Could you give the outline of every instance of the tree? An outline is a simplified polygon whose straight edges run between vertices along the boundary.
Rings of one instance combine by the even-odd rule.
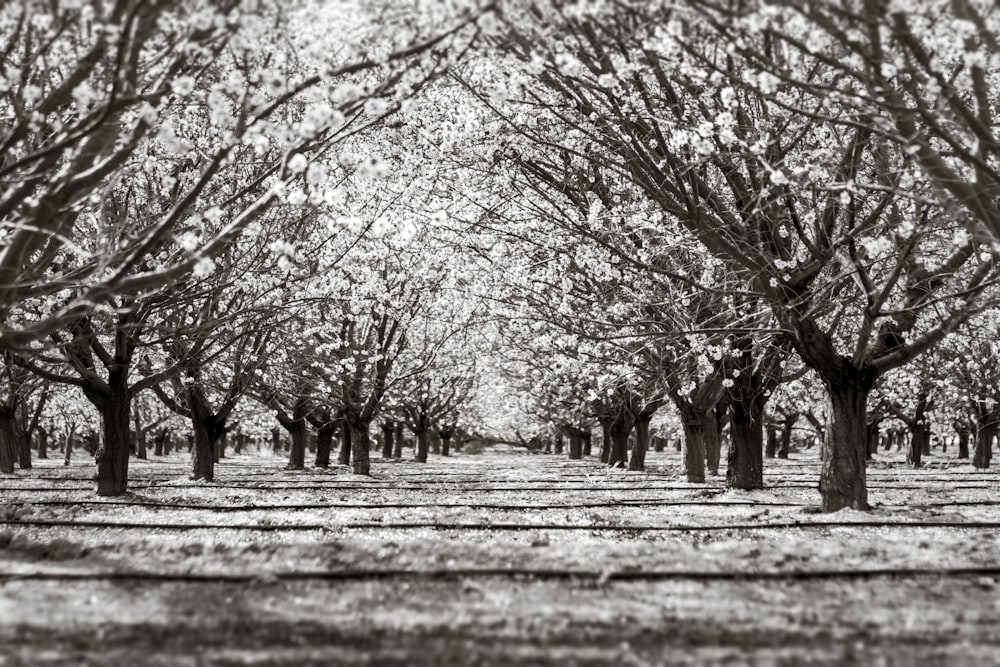
[[[366,12],[346,13],[334,20],[316,4],[285,13],[279,3],[226,2],[209,7],[133,1],[95,4],[28,2],[5,7],[0,22],[6,58],[17,80],[4,79],[0,105],[11,122],[0,139],[0,176],[11,185],[0,195],[0,222],[8,237],[0,253],[0,347],[25,349],[119,295],[130,295],[176,281],[220,253],[284,191],[280,184],[296,165],[295,156],[324,150],[350,133],[349,122],[362,108],[377,116],[394,108],[465,50],[477,33],[475,22],[485,10],[474,4],[426,19],[401,10],[393,16],[402,30],[365,31],[363,44],[338,52],[326,47],[330,29],[343,33],[371,18]],[[204,195],[236,168],[231,153],[246,144],[268,155],[260,177],[241,183],[228,193],[237,200],[222,207],[227,222],[213,235],[201,238],[173,262],[143,264],[193,216],[207,209]],[[148,208],[142,217],[126,216],[114,224],[98,224],[96,239],[85,224],[104,207],[104,195],[112,186],[130,193],[133,173],[149,158],[164,156],[178,167],[167,190],[174,190],[166,209]],[[283,34],[313,42],[307,51],[281,40]],[[307,59],[308,74],[293,71]],[[362,47],[372,55],[357,56]]]
[[[659,6],[616,4],[581,13],[566,11],[562,3],[550,2],[529,19],[508,21],[509,33],[496,43],[521,66],[508,79],[534,80],[544,88],[520,86],[521,94],[534,105],[559,111],[557,130],[550,127],[535,141],[564,150],[583,173],[625,177],[765,299],[793,348],[823,379],[831,406],[820,483],[823,510],[867,507],[864,454],[866,401],[878,376],[919,356],[975,311],[995,270],[991,255],[974,239],[956,236],[951,212],[937,203],[924,186],[905,177],[913,166],[912,155],[878,134],[874,123],[827,98],[819,114],[809,89],[774,87],[746,51],[775,51],[757,35],[743,49],[728,53],[716,48],[715,31],[703,20]],[[819,82],[835,75],[822,69],[814,75]]]

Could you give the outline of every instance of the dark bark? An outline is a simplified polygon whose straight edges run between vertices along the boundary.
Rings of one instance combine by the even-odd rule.
[[[37,431],[39,435],[38,442],[38,459],[48,459],[48,452],[49,444],[48,446],[49,435],[48,430],[39,424]]]
[[[973,466],[978,469],[989,469],[992,456],[992,447],[993,441],[998,432],[998,424],[995,422],[981,422],[978,427],[976,441],[972,461]]]
[[[186,401],[188,408],[194,436],[194,443],[192,461],[192,479],[210,481],[214,481],[214,466],[217,461],[217,443],[225,432],[225,420],[214,414],[210,403],[202,388],[199,384],[189,384],[186,391]]]
[[[305,468],[305,455],[307,447],[308,431],[305,418],[294,420],[289,428],[288,428],[291,440],[289,452],[289,459],[287,469],[292,470],[301,470]]]
[[[955,427],[958,439],[958,459],[969,459],[969,442],[971,433],[971,429],[967,425],[961,424]]]
[[[128,367],[117,366],[108,371],[107,392],[97,406],[101,414],[103,433],[103,446],[98,454],[97,493],[102,496],[116,496],[124,494],[127,490],[128,467],[130,450],[129,441],[131,414],[131,392],[127,382]]]
[[[562,432],[557,432],[555,438],[554,453],[558,455],[563,453],[564,449],[564,436]],[[571,454],[570,458],[573,458]]]
[[[728,450],[726,484],[727,488],[744,489],[763,489],[763,440],[764,406],[763,401],[753,394],[753,387],[748,383],[742,387],[750,394],[741,394],[730,402],[730,445]],[[736,378],[737,383],[742,378]]]
[[[72,453],[74,445],[76,430],[76,425],[72,424],[65,441],[65,447],[64,451],[65,455],[64,460],[64,466],[68,466],[70,465]]]
[[[382,459],[391,459],[393,455],[395,424],[391,421],[387,421],[381,426],[381,430],[383,438],[382,443]]]
[[[590,457],[592,454],[592,436],[589,427],[583,430],[582,439],[582,453],[583,457]]]
[[[714,414],[710,415],[696,410],[688,401],[679,401],[677,405],[684,433],[684,463],[688,482],[695,483],[704,483],[706,454],[705,431],[711,428],[715,428]]]
[[[567,430],[569,438],[568,458],[572,460],[577,460],[582,458],[583,440],[581,431],[570,426]]]
[[[611,426],[611,447],[608,462],[609,467],[618,467],[623,468],[628,465],[628,448],[629,436],[632,430],[634,423],[634,418],[623,408],[615,419]]]
[[[133,409],[133,419],[135,439],[136,455],[138,459],[147,460],[147,454],[146,431],[141,421],[141,417],[138,409]]]
[[[370,476],[370,422],[356,415],[349,415],[345,427],[350,429],[350,438],[353,463],[353,473],[360,475]]]
[[[0,411],[0,473],[7,474],[14,474],[14,464],[19,449],[18,440],[18,430],[13,415],[4,411]]]
[[[866,425],[866,459],[871,460],[873,455],[877,453],[878,445],[880,437],[881,418],[874,417],[869,419]]]
[[[792,432],[795,424],[799,416],[797,415],[787,415],[782,423],[781,443],[776,456],[780,459],[787,459],[790,452]]]
[[[316,450],[314,463],[314,467],[329,468],[331,454],[333,447],[333,443],[336,433],[335,423],[331,420],[326,420],[317,427],[316,438]]]
[[[429,449],[428,429],[424,428],[418,428],[414,433],[416,440],[416,450],[414,460],[421,463],[426,463]]]
[[[403,423],[398,421],[395,425],[393,456],[393,458],[402,459],[402,451],[404,436]]]
[[[440,429],[438,433],[441,441],[441,455],[446,457],[450,455],[450,447],[452,435],[452,430],[449,428],[445,429]]]
[[[165,455],[165,443],[168,437],[168,431],[165,426],[154,438],[154,456],[161,456]]]
[[[19,462],[18,464],[20,469],[32,469],[32,449],[30,435],[18,427],[16,427],[18,431],[18,440],[17,444],[19,451]]]
[[[349,465],[351,461],[351,457],[353,446],[351,429],[345,418],[340,421],[340,447],[338,457],[338,464],[343,465]]]
[[[608,463],[610,457],[612,436],[611,435],[611,428],[615,418],[608,416],[601,416],[598,420],[602,430],[602,443],[600,453],[600,461],[603,463]]]
[[[719,473],[719,467],[721,460],[722,432],[725,406],[718,406],[706,412],[706,427],[704,431],[706,462],[706,467],[709,474],[716,477]]]
[[[646,454],[648,450],[650,441],[650,435],[649,426],[654,413],[645,411],[639,413],[635,418],[635,445],[629,465],[630,470],[640,471],[644,470]]]
[[[868,396],[874,383],[874,378],[845,372],[843,376],[833,379],[828,374],[823,376],[830,402],[829,418],[821,453],[820,493],[822,511],[831,512],[846,508],[864,511],[868,509],[866,474],[866,453],[867,449],[866,418]]]
[[[766,458],[775,458],[777,452],[778,432],[776,425],[772,423],[768,423],[766,427],[766,437],[765,454]]]
[[[925,453],[929,445],[931,435],[929,425],[922,423],[912,426],[910,444],[907,455],[908,462],[915,467],[922,467],[922,457]]]
[[[441,451],[441,442],[439,437],[437,433],[432,430],[427,431],[427,436],[430,442],[431,448],[431,453],[436,455],[440,455]]]

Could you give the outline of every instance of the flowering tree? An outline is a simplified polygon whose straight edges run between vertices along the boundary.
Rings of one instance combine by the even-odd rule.
[[[558,147],[594,191],[611,178],[625,178],[764,298],[794,349],[823,379],[831,405],[820,484],[823,509],[867,508],[865,476],[865,410],[868,395],[878,375],[915,359],[977,309],[995,268],[988,251],[962,230],[956,234],[954,217],[913,174],[918,169],[910,152],[880,135],[874,123],[826,96],[819,114],[810,89],[778,86],[751,57],[738,50],[717,49],[717,29],[700,15],[645,3],[596,4],[578,12],[560,2],[537,3],[529,20],[508,16],[508,31],[496,43],[509,57],[505,89],[534,105],[558,111],[555,131],[549,125],[542,141]],[[744,42],[743,51],[774,51],[760,36]],[[834,73],[812,69],[818,81],[830,80]]]
[[[279,3],[233,1],[204,6],[198,3],[136,2],[59,3],[28,2],[5,6],[0,16],[7,65],[0,82],[3,117],[13,119],[0,138],[0,174],[9,185],[0,196],[0,225],[6,238],[0,253],[1,347],[28,347],[118,294],[129,294],[171,283],[218,254],[284,191],[275,185],[295,171],[294,155],[322,150],[347,134],[352,111],[365,107],[376,116],[400,103],[467,46],[483,9],[475,5],[416,17],[398,12],[400,31],[370,29],[365,12],[332,16],[322,5],[309,3],[286,13]],[[242,167],[233,161],[233,151],[246,144],[255,147],[267,160],[248,181],[230,180],[227,194],[235,200],[220,207],[226,223],[172,263],[144,263],[170,235],[212,206],[204,200],[214,185]],[[106,194],[112,186],[132,194],[132,173],[151,158],[167,160],[174,168],[162,185],[171,195],[165,208],[139,205],[144,215],[108,220]],[[328,49],[329,34],[361,33],[350,49]]]

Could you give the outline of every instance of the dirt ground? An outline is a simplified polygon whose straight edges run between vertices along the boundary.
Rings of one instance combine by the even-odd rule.
[[[354,476],[345,469],[283,471],[280,458],[241,455],[222,460],[214,485],[189,481],[187,453],[132,462],[131,493],[122,499],[99,498],[93,493],[92,463],[81,459],[68,468],[54,458],[0,480],[0,665],[543,665],[1000,664],[1000,475],[938,454],[920,471],[907,468],[897,455],[879,455],[868,472],[873,512],[818,513],[816,452],[766,464],[766,491],[726,492],[721,476],[699,486],[683,482],[677,452],[650,453],[647,472],[606,471],[596,460],[570,461],[561,456],[505,451],[433,459],[427,464],[374,461],[372,478]]]

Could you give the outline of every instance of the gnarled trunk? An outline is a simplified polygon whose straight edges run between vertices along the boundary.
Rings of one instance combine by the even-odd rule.
[[[330,459],[336,430],[334,422],[330,420],[326,420],[317,428],[316,453],[314,467],[328,468],[330,464]]]
[[[975,446],[972,461],[973,466],[978,469],[989,469],[992,456],[992,443],[998,432],[998,424],[994,422],[981,422],[978,426]]]
[[[13,415],[4,410],[0,412],[0,473],[7,474],[14,474],[14,464],[19,448],[18,429]]]
[[[867,436],[866,429],[867,399],[874,381],[854,375],[845,373],[838,377],[823,376],[827,390],[830,406],[826,435],[821,451],[821,462],[820,487],[822,511],[831,512],[846,508],[865,510],[869,508],[867,496],[866,469]]]
[[[608,463],[610,457],[612,436],[611,435],[611,428],[614,421],[614,417],[602,416],[598,419],[602,430],[602,444],[600,452],[600,461],[603,463]]]
[[[772,423],[768,423],[766,427],[766,437],[765,454],[766,458],[775,458],[777,452],[778,432],[776,425]]]
[[[452,435],[452,431],[449,429],[443,429],[438,432],[441,440],[441,455],[446,457],[450,455],[450,446]]]
[[[577,460],[582,458],[582,436],[580,432],[575,429],[571,429],[568,431],[569,437],[569,445],[568,458],[572,460]]]
[[[645,459],[649,447],[650,439],[649,425],[653,416],[653,412],[640,412],[635,419],[635,447],[633,448],[632,457],[629,463],[629,470],[644,471]]]
[[[214,481],[214,465],[217,461],[217,450],[216,443],[225,431],[225,423],[217,418],[213,413],[207,398],[199,385],[195,384],[189,387],[187,393],[187,401],[190,409],[194,438],[192,462],[192,479],[202,479],[206,481]]]
[[[684,434],[683,451],[686,476],[689,483],[705,483],[705,464],[706,456],[705,431],[709,428],[715,428],[714,415],[711,415],[712,425],[708,424],[707,414],[697,411],[688,401],[678,401],[676,406],[680,415]]]
[[[30,435],[18,427],[19,469],[32,469],[32,451]]]
[[[115,369],[109,372],[108,386],[109,392],[97,406],[101,416],[103,435],[103,446],[98,453],[97,461],[98,467],[96,478],[98,496],[116,496],[124,494],[127,490],[128,467],[130,450],[129,441],[131,414],[131,392],[127,382],[127,369]]]
[[[338,463],[341,465],[349,465],[351,460],[352,446],[352,436],[351,429],[346,419],[340,420],[340,447],[338,457]]]
[[[756,396],[749,382],[742,386],[739,394],[730,403],[730,443],[727,459],[726,487],[730,488],[750,490],[764,488],[763,477],[763,443],[764,407],[763,402]]]
[[[426,463],[429,449],[428,429],[424,428],[417,428],[414,432],[416,440],[416,451],[414,460],[421,463]]]
[[[971,433],[971,429],[963,423],[955,426],[958,439],[958,459],[969,459],[969,442]]]
[[[609,467],[626,467],[628,463],[628,448],[629,436],[633,428],[634,420],[623,407],[611,426],[611,447],[608,462]]]
[[[395,424],[391,421],[387,421],[382,425],[381,430],[383,438],[382,445],[382,459],[391,459],[393,455],[394,443],[393,439],[395,430]]]
[[[708,473],[714,476],[718,476],[721,457],[722,435],[722,415],[719,408],[712,408],[706,414],[706,425],[703,434],[705,444],[706,466]]]
[[[402,459],[402,451],[404,435],[403,424],[398,421],[395,425],[393,456],[393,458]]]
[[[777,456],[780,459],[788,459],[790,451],[792,431],[797,420],[798,416],[786,416],[782,424],[782,428],[780,446],[778,449]]]
[[[353,471],[356,475],[370,475],[370,422],[356,415],[349,415],[345,426],[349,427],[350,431],[351,450],[353,461]]]
[[[38,445],[38,459],[48,459],[48,444],[49,434],[47,429],[40,425],[37,428],[39,434]]]
[[[924,423],[917,423],[912,426],[910,443],[907,455],[907,461],[915,467],[922,467],[922,458],[930,444],[930,427]]]

